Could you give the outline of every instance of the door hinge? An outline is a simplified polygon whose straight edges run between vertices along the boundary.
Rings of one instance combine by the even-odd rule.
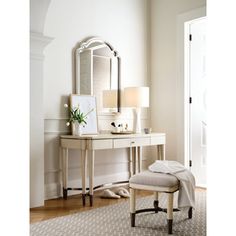
[[[192,101],[192,97],[189,97],[189,102],[191,105]]]
[[[189,160],[189,166],[192,167],[192,160]]]
[[[189,34],[189,41],[192,41],[192,34]]]

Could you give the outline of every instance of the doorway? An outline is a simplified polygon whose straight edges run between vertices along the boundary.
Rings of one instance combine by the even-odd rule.
[[[187,85],[185,93],[188,97],[186,106],[187,108],[185,111],[187,112],[185,124],[185,128],[187,131],[187,137],[185,145],[187,146],[188,150],[187,160],[184,161],[189,164],[190,169],[196,178],[196,186],[202,187],[206,187],[206,175],[207,153],[207,146],[206,139],[207,131],[206,108],[206,95],[207,91],[206,86],[206,63],[205,65],[206,57],[206,17],[202,17],[186,22],[185,25],[185,43],[184,47],[185,53],[185,81]]]

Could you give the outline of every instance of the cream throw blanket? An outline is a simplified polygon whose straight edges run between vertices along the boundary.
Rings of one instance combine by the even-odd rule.
[[[179,163],[175,161],[162,161],[158,160],[153,163],[153,164],[149,166],[149,170],[153,172],[163,173],[170,174],[176,177],[180,182],[178,200],[178,207],[181,208],[187,207],[191,207],[195,208],[195,179],[192,173]]]

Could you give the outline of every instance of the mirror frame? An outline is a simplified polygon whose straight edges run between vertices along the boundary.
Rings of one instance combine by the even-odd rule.
[[[75,75],[75,84],[76,94],[80,94],[80,54],[84,51],[89,48],[90,45],[94,43],[98,43],[106,45],[111,51],[112,54],[117,58],[118,66],[118,71],[117,80],[118,78],[117,85],[118,83],[117,94],[118,98],[117,99],[117,112],[105,112],[102,114],[113,114],[120,113],[121,111],[121,102],[120,93],[121,89],[120,76],[120,71],[121,59],[118,55],[118,53],[109,43],[98,37],[90,37],[81,41],[75,49],[75,62],[76,66]]]

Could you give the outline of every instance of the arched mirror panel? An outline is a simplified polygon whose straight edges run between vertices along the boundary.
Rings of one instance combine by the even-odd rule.
[[[112,114],[120,112],[120,58],[118,54],[110,44],[97,37],[93,37],[82,41],[79,45],[75,51],[76,65],[76,93],[86,95],[92,95],[96,96],[98,114]]]

